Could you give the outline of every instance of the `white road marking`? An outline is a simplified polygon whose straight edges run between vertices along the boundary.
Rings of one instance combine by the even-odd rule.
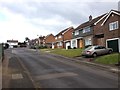
[[[23,78],[22,74],[12,74],[12,79],[23,79]]]
[[[12,50],[13,55],[14,54],[17,54],[17,51],[16,50]]]
[[[36,80],[44,80],[49,79],[58,78],[70,76],[75,76],[79,75],[71,72],[67,72],[65,73],[57,73],[44,75],[36,76],[35,77]]]

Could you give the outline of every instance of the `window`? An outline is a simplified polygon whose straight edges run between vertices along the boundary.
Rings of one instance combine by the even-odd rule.
[[[61,43],[60,41],[59,46],[62,46],[62,42]]]
[[[110,32],[112,30],[118,29],[118,21],[110,23],[109,24],[109,28]]]
[[[85,41],[85,46],[89,45],[93,45],[92,44],[91,38],[86,38]]]
[[[57,39],[57,37],[54,38]]]
[[[107,49],[103,46],[96,46],[95,49]]]
[[[76,30],[75,33],[75,35],[79,35],[79,30]]]
[[[62,46],[62,42],[58,42],[57,45],[58,46]]]
[[[72,42],[72,46],[73,48],[76,47],[76,40],[73,40]]]
[[[103,46],[101,46],[101,49],[107,49]]]
[[[86,27],[83,29],[83,33],[91,32],[90,31],[90,27]]]
[[[62,38],[62,36],[60,34],[58,38]]]
[[[98,46],[96,46],[95,49],[100,49],[100,47]]]

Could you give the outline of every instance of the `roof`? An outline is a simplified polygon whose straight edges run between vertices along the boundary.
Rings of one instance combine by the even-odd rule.
[[[107,16],[101,25],[101,26],[104,25],[104,24],[110,16],[112,13],[116,14],[120,16],[120,11],[115,10],[111,10],[108,14]]]
[[[95,21],[96,22],[104,16],[107,14],[104,14],[95,18],[90,21],[88,21],[78,26],[75,30],[81,29],[85,27],[94,25]]]
[[[45,36],[40,36],[39,39],[41,40],[45,39]]]
[[[64,34],[65,32],[74,27],[68,27],[70,28],[65,28],[67,29],[63,30],[56,35],[57,36]]]
[[[56,35],[56,36],[63,35],[61,34],[67,30],[68,29],[64,29],[66,30],[63,30]]]
[[[48,34],[45,38],[45,39],[51,35],[54,36],[52,33],[50,34]]]
[[[18,43],[18,40],[7,40],[7,42]]]
[[[66,31],[61,34],[64,34],[68,31],[75,28],[72,27],[69,27]]]

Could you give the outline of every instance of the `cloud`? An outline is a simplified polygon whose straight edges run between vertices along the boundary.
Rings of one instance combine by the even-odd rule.
[[[0,38],[2,38],[0,42],[4,41],[8,39],[17,39],[21,41],[23,41],[26,36],[32,39],[37,37],[37,35],[46,35],[50,33],[56,34],[60,31],[65,29],[71,26],[77,27],[80,24],[88,20],[89,15],[91,15],[94,17],[98,16],[107,12],[112,9],[117,9],[117,0],[114,1],[110,0],[110,2],[107,0],[96,2],[96,0],[73,0],[56,0],[58,1],[54,0],[1,0],[0,3],[0,28],[2,28],[2,33],[0,33]]]

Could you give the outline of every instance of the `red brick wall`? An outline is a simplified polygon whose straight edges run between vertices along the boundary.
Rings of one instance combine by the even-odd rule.
[[[101,25],[105,19],[106,17],[103,18],[103,19],[94,26],[93,35],[94,39],[93,37],[93,45],[101,45],[105,46],[105,42],[104,38],[96,38],[95,35],[102,34],[103,33],[104,35],[104,27],[102,26]],[[101,43],[101,41],[102,41],[102,42]]]
[[[93,35],[95,36],[97,34],[103,33],[104,34],[104,38],[103,39],[102,37],[100,41],[100,38],[96,39],[98,38],[94,38],[93,41],[94,45],[98,45],[99,44],[105,46],[106,46],[106,39],[109,39],[116,38],[120,37],[120,33],[119,35],[120,32],[120,16],[119,16],[115,14],[114,15],[113,17],[112,14],[110,16],[104,24],[102,27],[101,24],[102,24],[104,19],[99,22],[95,27],[94,25],[94,31]],[[119,22],[119,29],[110,31],[109,28],[109,23],[114,22],[116,21],[119,21],[118,24]],[[100,42],[101,40],[104,42]]]
[[[71,40],[72,37],[72,33],[74,29],[72,27],[71,28],[69,28],[69,30],[67,29],[66,32],[63,35],[61,34],[62,37],[61,38],[59,38],[60,35],[57,36],[57,39],[55,39],[56,43],[57,41],[65,41],[65,40]],[[65,48],[65,43],[62,44],[62,46],[56,48]],[[67,30],[68,30],[68,31]]]
[[[62,37],[60,39],[58,34],[56,41],[63,41],[63,35],[61,35]]]
[[[111,13],[111,15],[104,25],[104,30],[105,36],[105,40],[108,39],[116,38],[120,37],[120,33],[119,35],[120,31],[120,21],[117,20],[120,20],[120,16],[119,16],[115,14],[114,15],[113,17]],[[109,23],[113,22],[117,21],[118,21],[119,25],[119,28],[115,30],[110,31],[109,28]]]
[[[45,42],[48,43],[55,42],[55,38],[52,34],[50,35],[47,37],[46,36]]]
[[[72,38],[72,34],[74,29],[72,28],[69,30],[63,35],[64,41],[69,40],[73,39]]]

